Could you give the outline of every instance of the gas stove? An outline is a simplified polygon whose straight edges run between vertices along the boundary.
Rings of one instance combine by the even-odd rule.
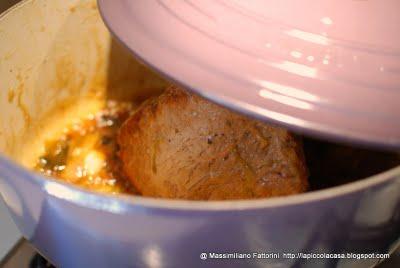
[[[13,268],[17,267],[22,268],[55,268],[55,266],[53,265],[37,252],[31,244],[25,240],[22,239],[11,251],[4,260],[0,262],[0,268]],[[386,260],[375,266],[375,268],[395,268],[400,267],[400,247],[390,258]]]

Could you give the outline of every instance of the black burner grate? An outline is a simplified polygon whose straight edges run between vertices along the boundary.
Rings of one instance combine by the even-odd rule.
[[[55,268],[55,266],[50,263],[43,257],[39,254],[37,254],[33,256],[29,265],[29,268]]]

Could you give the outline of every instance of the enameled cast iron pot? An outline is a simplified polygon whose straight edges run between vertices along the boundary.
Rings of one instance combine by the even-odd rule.
[[[99,16],[95,1],[65,0],[27,0],[0,16],[0,192],[22,234],[43,254],[59,267],[171,267],[226,266],[281,267],[311,265],[322,267],[357,265],[363,267],[374,264],[378,260],[332,259],[290,259],[200,260],[200,254],[204,252],[277,253],[340,253],[344,252],[365,253],[387,253],[394,249],[400,235],[400,167],[350,184],[293,196],[259,200],[215,202],[198,202],[154,199],[135,196],[109,196],[86,191],[42,176],[30,170],[32,158],[40,148],[40,144],[65,121],[69,120],[71,113],[84,113],[93,109],[106,98],[133,98],[141,94],[137,90],[158,90],[164,83],[137,63],[111,39]],[[52,114],[57,115],[57,120],[51,119]]]

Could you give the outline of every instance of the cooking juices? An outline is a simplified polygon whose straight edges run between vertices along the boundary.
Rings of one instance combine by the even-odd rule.
[[[119,128],[123,122],[127,119],[133,108],[131,104],[121,102],[109,101],[104,109],[97,113],[88,115],[86,118],[80,119],[70,126],[66,127],[61,137],[57,137],[53,140],[49,140],[45,145],[46,151],[38,160],[36,167],[37,170],[45,174],[76,185],[95,191],[107,193],[135,193],[134,189],[126,179],[121,169],[121,164],[118,157],[118,146],[116,142],[116,136]]]

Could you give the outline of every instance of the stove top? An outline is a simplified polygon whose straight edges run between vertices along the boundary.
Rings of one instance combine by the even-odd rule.
[[[11,250],[11,251],[6,257],[3,261],[0,261],[0,268],[13,268],[17,267],[22,268],[55,268],[55,266],[50,263],[43,257],[38,253],[30,243],[23,239]],[[390,258],[375,266],[375,268],[395,268],[400,267],[400,247]]]

